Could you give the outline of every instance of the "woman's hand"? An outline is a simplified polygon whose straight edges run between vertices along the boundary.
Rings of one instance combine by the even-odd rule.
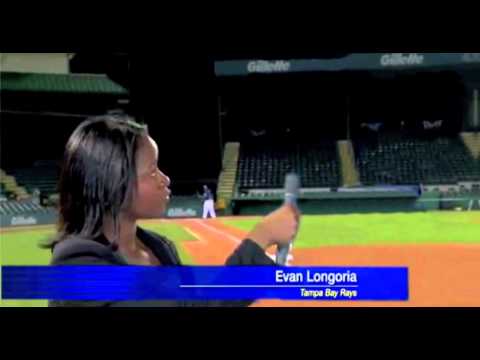
[[[293,240],[298,230],[300,218],[300,212],[295,206],[289,205],[285,205],[266,216],[247,236],[247,238],[255,242],[265,250],[274,245],[287,245]]]

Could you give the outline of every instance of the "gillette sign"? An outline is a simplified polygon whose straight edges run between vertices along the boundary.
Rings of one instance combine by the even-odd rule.
[[[252,61],[248,62],[247,69],[249,73],[268,73],[283,72],[287,72],[290,70],[291,64],[289,61],[269,61],[260,60],[256,61]]]
[[[480,62],[480,53],[464,53],[462,58],[464,62],[471,63]]]
[[[394,53],[390,54],[386,54],[381,57],[381,65],[385,67],[392,66],[390,67],[400,66],[421,65],[424,61],[424,56],[416,53],[407,54],[399,53]]]

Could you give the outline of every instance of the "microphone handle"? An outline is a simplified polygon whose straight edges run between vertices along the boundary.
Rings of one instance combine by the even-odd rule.
[[[282,266],[286,264],[288,255],[290,250],[290,244],[286,245],[284,245],[278,246],[276,257],[276,264],[278,265],[282,265]]]
[[[286,265],[288,256],[289,254],[292,243],[288,243],[290,244],[283,245],[279,245],[277,248],[276,260],[276,264],[282,266]],[[287,197],[285,204],[291,204],[292,206],[296,206],[296,201],[290,197]]]

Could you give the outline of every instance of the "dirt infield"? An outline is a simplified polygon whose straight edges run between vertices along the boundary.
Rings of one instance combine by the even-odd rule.
[[[259,307],[286,306],[319,307],[356,307],[360,306],[393,307],[429,306],[436,307],[465,306],[480,306],[480,287],[477,283],[480,276],[480,245],[455,245],[368,246],[336,246],[311,249],[293,249],[293,266],[404,266],[409,268],[409,289],[410,299],[406,302],[343,302],[262,300],[252,305]],[[176,220],[198,239],[198,241],[182,243],[195,261],[203,265],[222,265],[228,256],[245,236],[245,232],[224,224],[218,220]]]
[[[193,241],[183,242],[182,245],[197,264],[204,265],[223,265],[228,257],[240,243],[241,239],[235,236],[231,233],[223,233],[216,227],[214,223],[195,219],[186,219],[184,220],[176,220],[175,222],[180,225],[197,239],[197,241]]]

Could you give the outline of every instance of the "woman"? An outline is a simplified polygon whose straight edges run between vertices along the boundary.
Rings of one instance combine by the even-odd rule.
[[[167,239],[137,226],[137,220],[161,217],[165,212],[170,196],[170,179],[158,169],[158,148],[155,142],[149,135],[146,127],[123,115],[107,115],[85,120],[73,133],[66,146],[63,167],[59,186],[60,194],[60,210],[57,236],[51,246],[53,250],[52,265],[181,265],[177,251],[173,243]],[[227,260],[226,265],[274,265],[273,261],[265,254],[265,250],[274,244],[285,244],[292,240],[297,232],[299,215],[293,207],[284,206],[263,219],[231,255]],[[232,305],[249,305],[252,301],[207,302],[175,301],[133,302],[50,301],[49,306],[182,306],[205,305],[217,306]]]

